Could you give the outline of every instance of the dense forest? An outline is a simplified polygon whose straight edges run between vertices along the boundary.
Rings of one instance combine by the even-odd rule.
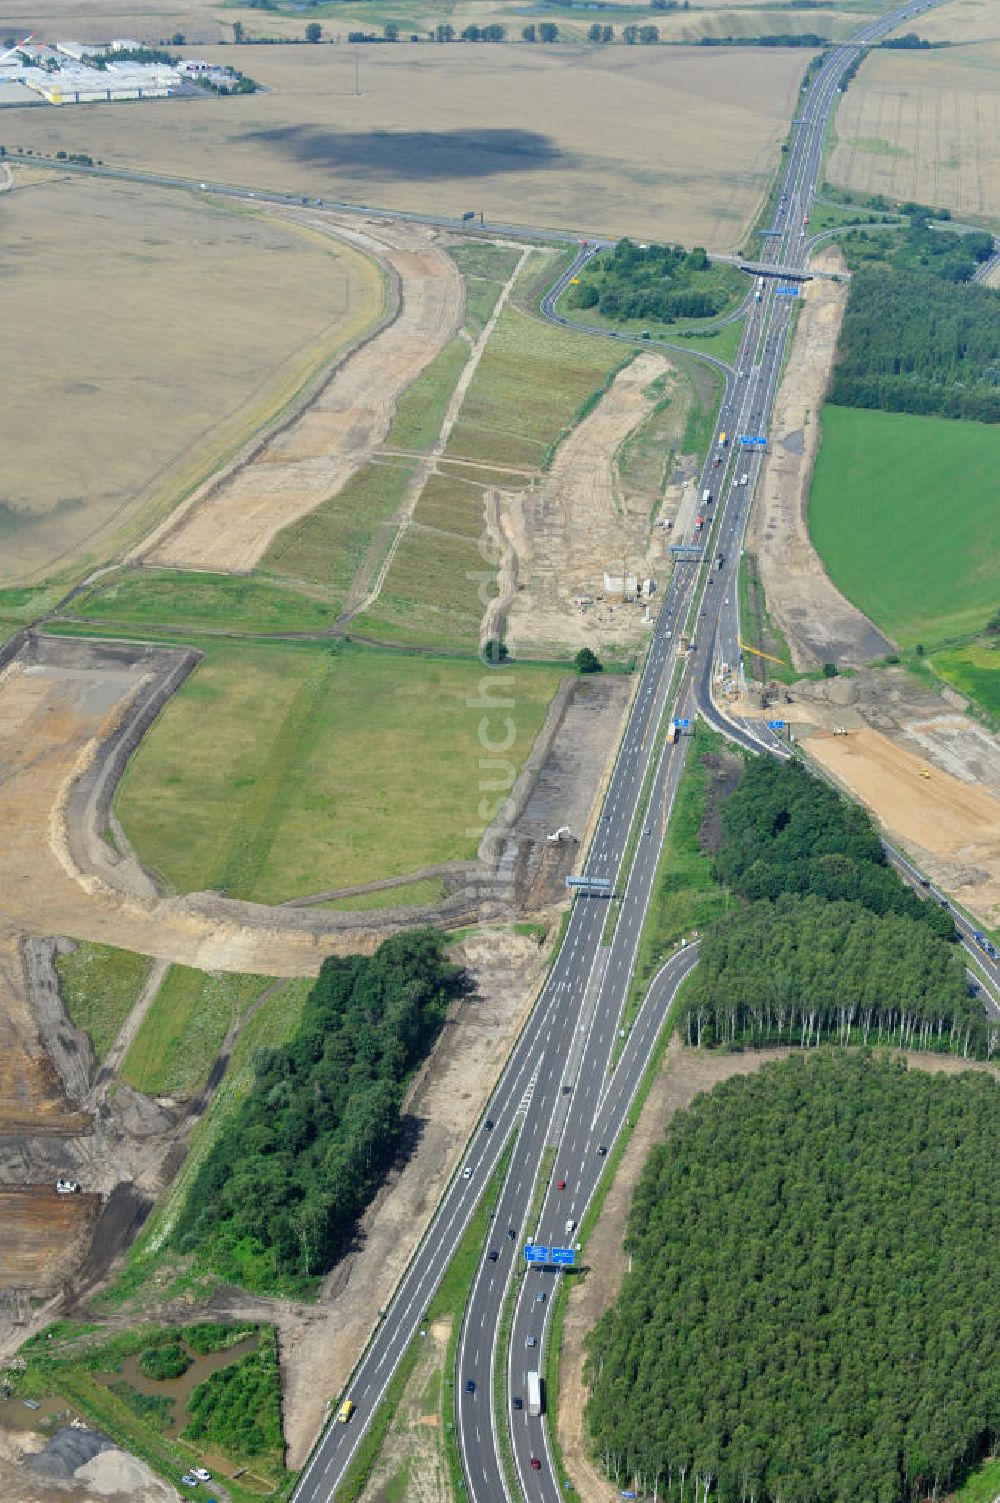
[[[1000,1438],[1000,1284],[995,1277],[995,1253],[1000,1237],[1000,1183],[994,1165],[1000,1128],[1000,1087],[990,1076],[926,1074],[864,1054],[822,1051],[731,1080],[674,1117],[665,1143],[652,1151],[635,1194],[625,1241],[631,1262],[618,1299],[588,1338],[588,1435],[593,1454],[616,1485],[677,1503],[900,1503],[941,1495]]]
[[[730,301],[732,290],[721,277],[706,281],[711,265],[704,249],[662,245],[639,245],[625,238],[610,251],[594,257],[581,273],[579,284],[570,291],[569,306],[582,309],[597,308],[602,315],[615,320],[644,319],[671,324],[680,318],[710,318],[723,310]]]
[[[742,780],[723,808],[724,840],[714,862],[716,879],[749,900],[772,899],[787,893],[855,901],[876,914],[896,913],[918,920],[947,941],[954,937],[954,924],[946,911],[919,898],[889,866],[879,837],[866,810],[840,795],[797,762],[760,758],[749,761]]]
[[[257,1290],[301,1288],[328,1269],[344,1248],[358,1215],[376,1189],[400,1142],[402,1100],[407,1078],[427,1052],[461,983],[461,971],[443,959],[443,937],[429,929],[390,937],[372,957],[328,958],[307,1000],[296,1035],[287,1046],[260,1051],[254,1062],[255,1082],[250,1095],[223,1128],[195,1176],[173,1234],[174,1246],[198,1254],[223,1276]]]
[[[715,879],[743,902],[704,930],[698,967],[682,994],[679,1022],[686,1040],[695,1046],[786,1044],[810,1047],[830,1038],[844,1044],[890,1043],[897,1046],[992,1058],[1000,1045],[1000,1027],[988,1020],[978,997],[970,992],[950,913],[915,893],[890,866],[868,814],[809,773],[800,763],[752,760],[722,810],[723,838],[712,867]]]
[[[961,951],[935,937],[924,924],[892,912],[879,917],[857,903],[785,895],[775,902],[760,901],[741,908],[709,927],[702,941],[699,963],[683,994],[682,1024],[689,1044],[791,1044],[808,1048],[832,1037],[840,1043],[882,1044],[992,1057],[1000,1040],[1000,1027],[990,1028],[980,999],[969,992]]]
[[[871,267],[854,273],[840,337],[829,400],[844,405],[993,422],[1000,421],[1000,292],[978,286],[959,286],[924,269],[914,272]]]

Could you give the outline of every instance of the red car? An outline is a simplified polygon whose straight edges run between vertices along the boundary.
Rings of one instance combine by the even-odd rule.
[[[539,1459],[535,1457],[531,1457],[531,1465],[532,1469],[537,1471],[541,1469],[541,1463]]]
[[[560,1179],[557,1183],[557,1189],[561,1191],[566,1190],[566,1183],[565,1179]]]

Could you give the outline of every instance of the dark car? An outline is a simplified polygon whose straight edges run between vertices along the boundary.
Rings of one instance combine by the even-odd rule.
[[[520,1412],[523,1408],[523,1399],[519,1396],[514,1396],[512,1401],[514,1410]]]
[[[484,1124],[486,1131],[492,1131],[494,1126],[493,1120],[491,1118],[487,1118]]]
[[[531,1468],[537,1471],[541,1470],[541,1461],[535,1457],[531,1457]]]
[[[491,1249],[488,1255],[490,1263],[494,1263],[498,1261],[498,1251],[495,1249]]]
[[[508,1228],[507,1236],[511,1240],[515,1240],[517,1234],[515,1228],[512,1226]]]
[[[608,1151],[606,1145],[600,1145],[598,1149],[598,1153],[602,1156],[606,1156]]]
[[[474,1394],[476,1389],[476,1385],[474,1380],[470,1378],[466,1380],[465,1388],[467,1393]]]

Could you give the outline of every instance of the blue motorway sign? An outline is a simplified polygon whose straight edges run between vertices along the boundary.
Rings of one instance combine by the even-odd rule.
[[[553,1246],[550,1250],[550,1261],[552,1265],[559,1266],[573,1266],[575,1262],[575,1250],[571,1248],[563,1248]]]
[[[780,719],[776,720],[767,721],[767,728],[770,730],[780,730],[784,728],[785,722]]]
[[[739,437],[739,442],[742,447],[756,447],[761,448],[766,447],[766,437],[762,436],[747,435]]]
[[[680,718],[682,719],[675,718],[673,723],[675,727],[681,729],[690,727],[690,718]]]
[[[524,1251],[525,1261],[530,1264],[548,1264],[549,1260],[550,1251],[549,1246],[533,1244],[527,1244]]]
[[[800,290],[798,286],[794,285],[778,285],[775,289],[775,296],[795,297],[799,296]]]

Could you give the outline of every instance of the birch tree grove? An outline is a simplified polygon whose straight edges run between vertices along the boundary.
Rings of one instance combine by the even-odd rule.
[[[635,1194],[625,1240],[632,1263],[617,1300],[588,1338],[586,1423],[592,1455],[616,1486],[674,1503],[903,1503],[944,1497],[1000,1439],[1000,1285],[995,1268],[1000,1226],[1000,1181],[995,1168],[1000,1129],[1000,1086],[990,1073],[928,1074],[874,1053],[823,1049],[733,1079],[673,1117],[666,1142],[652,1151]]]

